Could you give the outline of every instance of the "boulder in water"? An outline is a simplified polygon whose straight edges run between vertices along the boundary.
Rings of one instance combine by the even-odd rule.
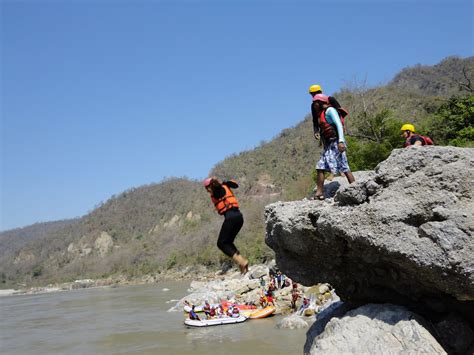
[[[309,325],[306,320],[302,318],[302,317],[295,314],[292,314],[292,315],[285,317],[280,321],[278,322],[277,327],[283,329],[296,329],[307,328]]]
[[[305,354],[374,354],[388,353],[393,354],[419,353],[430,354],[447,354],[427,329],[427,323],[424,319],[400,306],[385,304],[370,304],[347,312],[343,317],[334,317],[322,327],[317,320],[308,332],[308,337],[305,347]]]

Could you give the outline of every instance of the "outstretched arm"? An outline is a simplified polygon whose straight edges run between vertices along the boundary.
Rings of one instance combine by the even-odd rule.
[[[331,107],[326,110],[326,116],[328,120],[328,123],[332,123],[336,128],[337,130],[338,142],[341,143],[345,143],[345,139],[344,134],[342,122],[341,123],[340,117],[336,109],[335,109]]]

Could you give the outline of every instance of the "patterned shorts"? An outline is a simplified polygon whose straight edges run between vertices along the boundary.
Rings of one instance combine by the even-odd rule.
[[[338,144],[337,140],[331,140],[326,146],[325,144],[319,160],[316,165],[316,170],[323,170],[328,171],[335,175],[341,173],[351,172],[349,166],[347,159],[346,152],[340,153],[338,149]]]

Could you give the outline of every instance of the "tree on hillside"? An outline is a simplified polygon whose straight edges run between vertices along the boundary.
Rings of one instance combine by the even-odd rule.
[[[348,133],[348,158],[352,171],[373,169],[380,162],[386,159],[392,150],[400,145],[399,128],[401,124],[400,120],[394,118],[393,111],[379,102],[379,92],[375,89],[368,89],[365,83],[361,85],[355,84],[350,91],[345,93],[350,114],[346,124]]]
[[[430,134],[437,144],[443,145],[466,146],[474,146],[474,94],[466,97],[453,97],[440,107],[438,111],[430,123]]]
[[[461,91],[468,91],[469,93],[473,93],[474,91],[474,87],[472,81],[472,70],[470,70],[464,66],[463,65],[462,71],[464,79],[460,81],[458,81],[459,87]]]

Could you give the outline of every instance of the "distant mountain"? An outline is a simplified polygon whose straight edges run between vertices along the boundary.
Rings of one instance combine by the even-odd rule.
[[[7,253],[18,250],[28,243],[48,236],[79,220],[80,219],[69,219],[60,221],[36,223],[26,227],[9,230],[4,232],[0,232],[0,250],[3,253]]]
[[[215,246],[222,219],[214,211],[208,195],[199,182],[183,178],[173,178],[157,183],[131,189],[114,196],[87,215],[78,219],[37,224],[20,229],[0,233],[0,287],[11,287],[19,283],[38,284],[82,278],[93,278],[118,274],[136,276],[185,265],[201,264],[218,266],[227,259]],[[313,137],[311,118],[309,114],[296,126],[284,130],[272,140],[261,144],[254,149],[235,154],[216,164],[210,173],[223,178],[234,178],[242,185],[236,190],[246,222],[236,242],[243,254],[249,256],[252,262],[272,257],[274,253],[264,244],[264,230],[263,211],[266,204],[278,200],[295,200],[307,196],[313,187],[312,174],[320,149]],[[350,129],[357,130],[364,105],[370,104],[373,110],[390,109],[395,117],[408,118],[416,123],[428,119],[442,101],[454,94],[462,94],[458,83],[474,76],[474,56],[464,59],[451,57],[432,67],[420,65],[402,70],[388,85],[367,89],[344,89],[334,95],[352,112],[346,126]]]
[[[412,92],[426,96],[450,96],[462,93],[464,89],[463,86],[468,82],[468,78],[474,74],[474,57],[463,59],[456,57],[448,57],[438,64],[433,66],[428,66],[419,64],[414,67],[403,69],[388,85],[400,90]]]

